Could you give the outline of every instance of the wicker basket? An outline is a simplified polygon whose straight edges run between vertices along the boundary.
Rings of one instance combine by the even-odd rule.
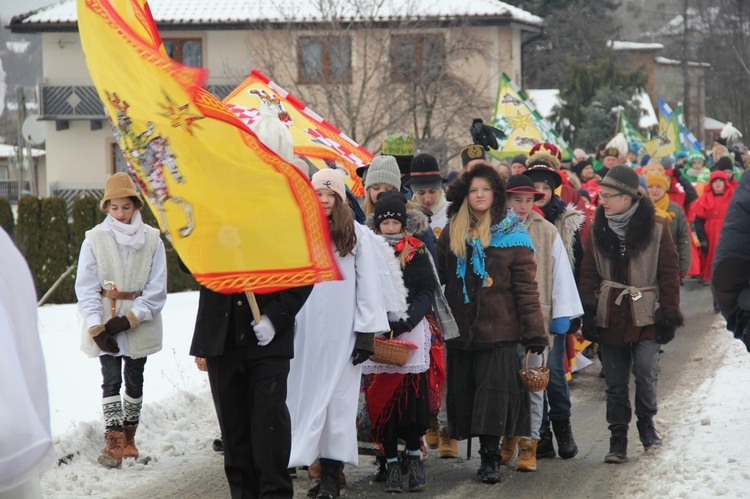
[[[380,338],[376,338],[374,342],[374,354],[369,358],[372,362],[389,365],[402,366],[406,365],[410,354],[411,348],[402,342],[393,339],[393,331],[391,331],[389,339]]]
[[[545,357],[542,353],[542,366],[534,367],[529,367],[528,365],[529,357],[531,352],[527,350],[525,361],[525,367],[519,371],[520,378],[525,388],[531,392],[536,392],[545,390],[549,380],[549,370],[546,366]]]

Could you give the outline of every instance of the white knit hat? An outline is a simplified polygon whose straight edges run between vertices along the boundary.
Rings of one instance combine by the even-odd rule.
[[[381,183],[387,184],[393,186],[395,190],[400,190],[401,186],[401,173],[395,157],[386,155],[383,155],[374,157],[367,170],[365,181],[365,190],[373,185]]]
[[[315,190],[326,189],[331,189],[337,194],[338,194],[342,201],[346,201],[345,179],[343,174],[337,170],[333,169],[324,169],[316,172],[312,177],[311,182]]]

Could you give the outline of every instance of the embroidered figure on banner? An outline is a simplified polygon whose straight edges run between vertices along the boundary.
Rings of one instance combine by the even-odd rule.
[[[261,103],[277,113],[279,120],[288,127],[291,126],[292,120],[291,116],[284,107],[280,99],[277,95],[271,95],[263,89],[252,89],[248,91],[251,95],[255,95],[260,99]]]
[[[191,205],[179,197],[170,192],[165,176],[167,172],[178,183],[184,183],[185,179],[179,170],[177,159],[170,147],[168,139],[156,134],[152,122],[148,122],[145,131],[138,133],[132,128],[132,121],[127,114],[129,106],[126,101],[122,100],[114,93],[106,92],[109,102],[116,108],[117,124],[109,120],[115,136],[122,150],[126,160],[141,189],[157,209],[160,222],[166,233],[169,234],[169,229],[165,214],[164,203],[169,202],[180,207],[186,218],[186,224],[177,231],[181,237],[188,237],[194,228],[194,217]],[[174,127],[185,126],[188,132],[192,133],[189,128],[195,120],[202,118],[191,116],[192,122],[178,121],[177,125],[173,122]],[[171,105],[171,109],[181,109],[180,113],[184,116],[188,106],[176,107]]]

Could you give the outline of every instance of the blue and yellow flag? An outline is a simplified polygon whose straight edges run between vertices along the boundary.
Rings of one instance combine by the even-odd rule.
[[[562,154],[563,160],[569,160],[574,156],[568,145],[538,112],[534,105],[507,75],[503,73],[498,89],[491,125],[501,130],[506,134],[506,138],[498,141],[500,148],[496,151],[489,151],[491,155],[499,159],[507,159],[519,154],[528,154],[532,147],[538,143],[551,143],[557,146]]]
[[[167,56],[147,3],[143,0],[77,0],[79,31],[88,69],[109,117],[114,134],[147,201],[158,218],[161,230],[168,236],[184,262],[202,285],[222,293],[245,291],[266,292],[341,278],[331,250],[327,223],[316,194],[306,177],[263,145],[249,128],[212,95],[202,88],[207,76],[206,69],[182,66]]]
[[[646,152],[653,158],[659,158],[677,153],[684,149],[681,139],[681,129],[677,115],[673,113],[671,117],[666,120],[662,123],[661,116],[660,121],[659,133],[657,137],[646,142]]]

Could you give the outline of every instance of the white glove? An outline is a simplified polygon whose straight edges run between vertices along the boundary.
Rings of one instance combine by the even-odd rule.
[[[261,319],[259,324],[252,323],[255,334],[258,341],[258,346],[266,346],[271,342],[275,335],[275,329],[271,321],[266,315],[262,315]]]

